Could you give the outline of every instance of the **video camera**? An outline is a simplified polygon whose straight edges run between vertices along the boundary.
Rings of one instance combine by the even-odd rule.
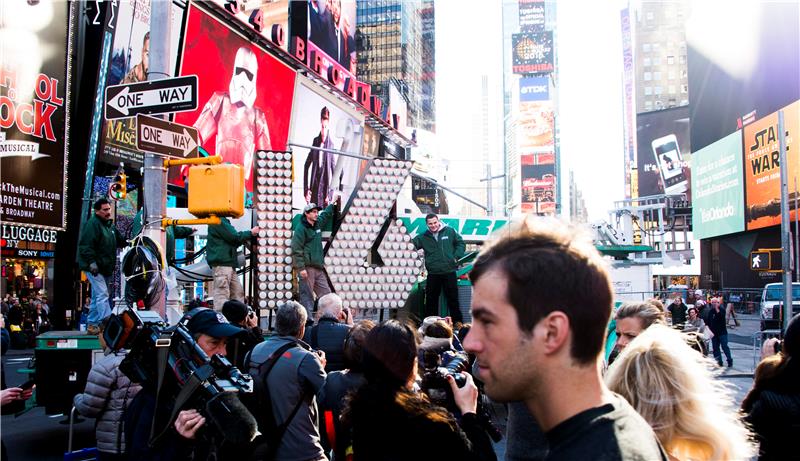
[[[209,357],[197,343],[183,321],[173,326],[168,326],[156,311],[128,309],[110,319],[103,333],[105,341],[112,350],[131,349],[120,365],[120,370],[134,382],[159,391],[159,402],[174,402],[172,414],[162,427],[169,427],[179,410],[191,408],[198,409],[224,439],[235,444],[246,443],[254,439],[257,429],[255,419],[239,400],[238,393],[252,393],[254,380],[248,375],[242,373],[224,357],[217,354]],[[153,443],[163,431],[151,435]],[[166,347],[167,353],[160,352]]]
[[[441,366],[442,362],[442,357],[436,350],[425,350],[423,353],[423,370],[420,388],[430,399],[435,404],[443,407],[454,413],[458,412],[450,385],[447,381],[447,376],[452,376],[459,388],[463,386],[466,381],[461,372],[467,372],[469,367],[468,359],[460,354],[452,354],[449,361],[445,367]]]

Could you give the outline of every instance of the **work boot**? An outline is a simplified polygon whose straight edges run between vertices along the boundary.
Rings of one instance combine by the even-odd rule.
[[[733,366],[733,363],[731,359],[729,362],[728,360],[727,367],[730,368]]]
[[[87,332],[89,335],[93,335],[96,336],[100,334],[100,331],[99,326],[95,325],[89,325],[87,328]]]

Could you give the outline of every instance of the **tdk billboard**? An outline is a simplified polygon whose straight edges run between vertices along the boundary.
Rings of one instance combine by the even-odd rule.
[[[545,76],[540,77],[525,77],[521,78],[519,83],[520,87],[520,102],[541,101],[549,100],[549,78]]]

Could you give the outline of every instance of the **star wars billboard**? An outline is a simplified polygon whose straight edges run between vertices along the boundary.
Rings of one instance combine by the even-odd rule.
[[[66,129],[69,111],[68,44],[68,32],[70,3],[52,0],[33,2],[22,0],[6,0],[0,8],[0,137],[0,221],[17,224],[63,230],[66,225],[66,175],[68,143]]]
[[[253,173],[255,152],[259,150],[285,150],[286,146],[295,80],[295,71],[192,3],[189,8],[180,69],[180,75],[197,75],[199,80],[198,97],[198,110],[175,114],[175,122],[197,128],[199,136],[199,143],[209,154],[222,156],[223,162],[243,165],[247,192],[253,192]],[[170,172],[170,183],[183,186],[186,171],[173,168]]]

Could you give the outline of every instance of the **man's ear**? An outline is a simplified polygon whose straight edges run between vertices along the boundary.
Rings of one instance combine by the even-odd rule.
[[[536,339],[545,354],[556,354],[568,346],[570,334],[570,324],[569,319],[565,313],[561,311],[553,311],[539,321],[535,328],[535,333]]]

